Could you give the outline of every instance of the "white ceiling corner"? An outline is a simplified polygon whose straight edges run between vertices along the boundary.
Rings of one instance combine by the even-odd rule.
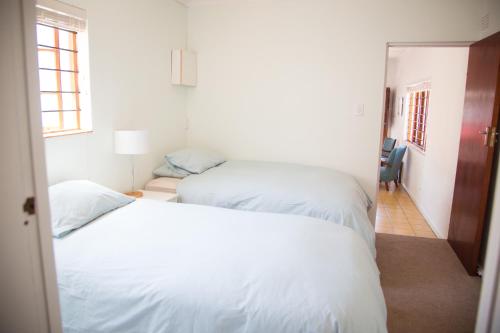
[[[397,58],[403,55],[408,49],[407,47],[389,47],[388,57],[391,58]]]

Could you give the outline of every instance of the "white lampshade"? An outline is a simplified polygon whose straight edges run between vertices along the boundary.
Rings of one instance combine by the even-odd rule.
[[[149,139],[149,135],[147,130],[117,130],[114,132],[115,142],[115,153],[119,154],[136,155],[144,154],[148,153]]]

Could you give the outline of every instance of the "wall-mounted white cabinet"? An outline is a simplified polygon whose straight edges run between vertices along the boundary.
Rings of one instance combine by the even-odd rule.
[[[172,84],[177,85],[192,86],[196,86],[197,82],[197,56],[195,52],[182,49],[173,49],[171,56],[172,80]]]

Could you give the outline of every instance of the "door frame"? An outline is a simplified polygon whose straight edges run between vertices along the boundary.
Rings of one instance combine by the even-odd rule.
[[[494,224],[492,223],[489,230],[484,271],[478,308],[476,319],[475,333],[493,333],[500,321],[500,310],[498,306],[500,295],[500,224]],[[385,66],[383,86],[381,88],[380,96],[385,96],[385,90],[387,83],[387,76],[389,49],[391,47],[468,47],[476,41],[462,41],[446,42],[387,42],[385,52]],[[379,137],[379,151],[381,151],[383,144],[383,128],[385,120],[384,103],[385,99],[382,97],[381,108],[381,117]],[[380,164],[377,160],[377,185],[379,182],[380,168]],[[376,187],[375,208],[379,194],[379,186]],[[492,180],[493,183],[500,175],[500,172],[497,173]],[[493,192],[500,192],[499,187]],[[495,193],[491,193],[493,198]],[[500,193],[495,194],[500,196]]]
[[[479,333],[498,332],[500,324],[499,314],[500,310],[499,306],[500,290],[500,223],[490,223],[490,229],[488,235],[484,272],[482,276],[482,286],[480,296],[475,332]],[[491,196],[500,196],[500,188],[496,187]],[[497,178],[500,174],[497,169]],[[500,211],[500,207],[496,209]]]
[[[471,47],[469,46],[475,42],[473,41],[446,41],[428,42],[422,41],[424,42],[387,42],[385,48],[384,80],[380,96],[383,96],[381,104],[381,112],[382,116],[380,120],[379,130],[379,146],[378,151],[381,152],[382,150],[384,137],[383,136],[383,131],[385,119],[385,90],[387,86],[387,75],[389,55],[389,48],[394,47]],[[374,212],[375,212],[378,204],[379,188],[378,184],[380,180],[380,162],[381,161],[377,160],[377,187],[376,185]]]

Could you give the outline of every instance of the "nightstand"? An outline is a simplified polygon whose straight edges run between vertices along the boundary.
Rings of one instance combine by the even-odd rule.
[[[138,190],[143,194],[142,198],[150,199],[155,200],[171,202],[178,202],[178,195],[175,193],[162,192],[143,190]]]

